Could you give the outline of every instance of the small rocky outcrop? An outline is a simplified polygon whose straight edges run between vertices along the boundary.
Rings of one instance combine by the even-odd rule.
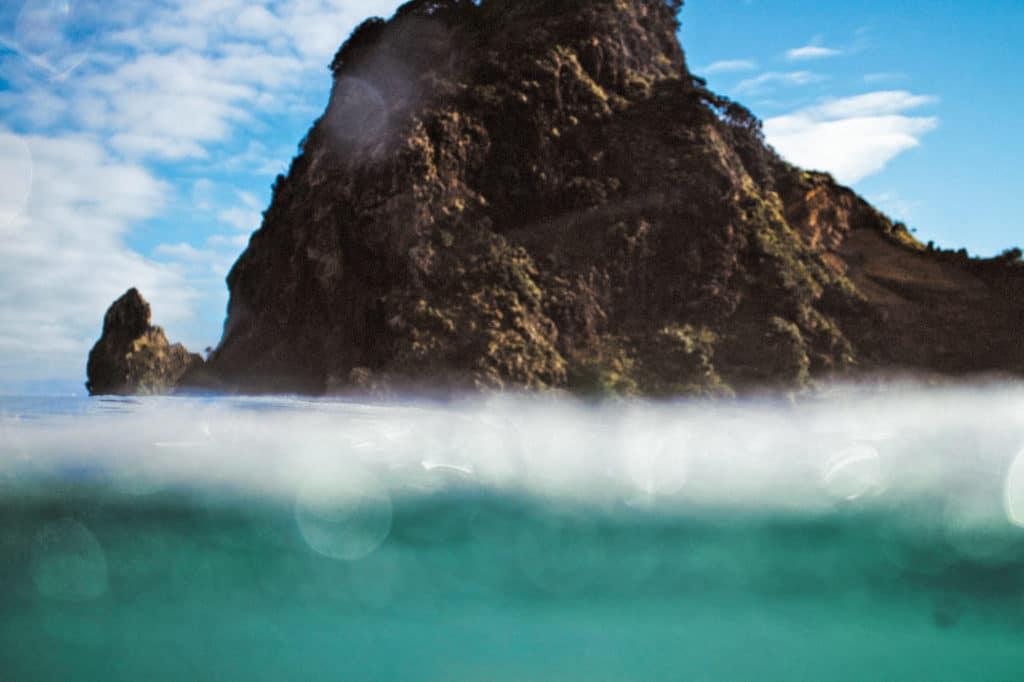
[[[183,345],[169,343],[162,328],[151,324],[151,307],[135,288],[131,288],[111,305],[105,315],[102,335],[90,352],[87,365],[87,389],[91,395],[159,394],[171,391],[186,372],[203,365],[204,361],[199,355],[190,353]]]

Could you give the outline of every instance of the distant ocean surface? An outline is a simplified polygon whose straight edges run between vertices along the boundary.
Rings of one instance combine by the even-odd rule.
[[[932,389],[893,387],[884,390],[838,388],[801,401],[588,405],[562,400],[491,398],[470,402],[376,405],[281,398],[0,398],[0,680],[265,680],[442,681],[1023,680],[1024,676],[1024,390],[1011,387]]]

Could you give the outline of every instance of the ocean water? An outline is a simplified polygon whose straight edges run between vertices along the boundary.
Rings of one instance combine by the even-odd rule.
[[[281,398],[0,399],[0,680],[555,680],[1024,680],[1024,390],[1012,387],[929,389],[903,386],[880,389],[838,388],[801,401],[588,405],[555,399],[491,398],[470,402],[374,405]]]

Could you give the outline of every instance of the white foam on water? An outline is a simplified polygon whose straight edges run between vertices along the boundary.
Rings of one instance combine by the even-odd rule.
[[[299,501],[300,510],[323,508],[325,518],[338,522],[334,501],[349,500],[348,512],[398,495],[436,494],[448,488],[531,495],[570,502],[667,506],[694,504],[756,509],[822,510],[930,495],[945,499],[946,517],[968,529],[991,520],[1024,526],[1024,391],[1014,386],[982,389],[895,389],[869,392],[849,390],[830,397],[797,401],[587,405],[567,399],[504,397],[448,404],[373,405],[292,399],[144,399],[89,414],[24,419],[14,412],[1,419],[6,441],[17,444],[18,457],[5,452],[0,471],[10,480],[29,482],[48,477],[85,478],[134,495],[146,495],[174,485],[208,486]],[[978,506],[979,496],[996,502]]]

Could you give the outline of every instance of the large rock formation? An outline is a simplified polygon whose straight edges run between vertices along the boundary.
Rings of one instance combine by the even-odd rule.
[[[151,311],[149,305],[135,288],[131,288],[111,305],[106,313],[101,337],[93,347],[88,358],[86,387],[91,395],[164,393],[173,390],[186,371],[204,365],[200,355],[191,354],[180,344],[170,345],[162,328],[151,325]]]
[[[231,296],[222,342],[211,357],[210,370],[232,389],[317,392],[373,385],[447,390],[468,387],[549,387],[662,395],[715,392],[760,385],[801,385],[811,377],[859,371],[926,370],[952,374],[1024,369],[1024,268],[1017,258],[982,260],[931,250],[826,174],[805,172],[784,162],[765,144],[758,120],[740,105],[717,96],[689,71],[677,37],[680,0],[416,0],[401,7],[391,20],[370,19],[355,30],[331,63],[335,82],[326,111],[309,132],[287,175],[278,177],[265,219],[227,278]]]

